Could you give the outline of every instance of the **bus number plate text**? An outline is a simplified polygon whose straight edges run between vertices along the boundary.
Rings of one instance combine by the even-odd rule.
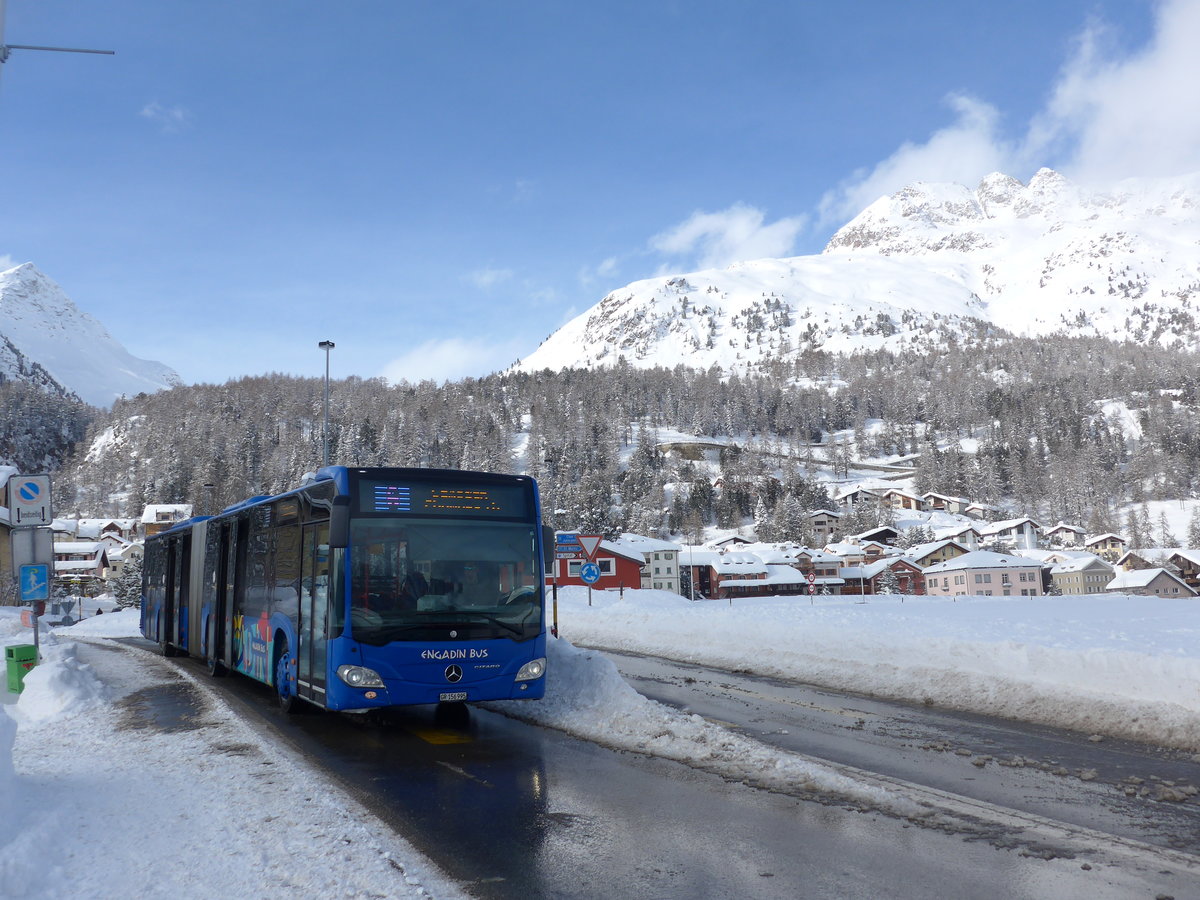
[[[467,692],[444,692],[439,694],[439,702],[459,702],[467,700]]]

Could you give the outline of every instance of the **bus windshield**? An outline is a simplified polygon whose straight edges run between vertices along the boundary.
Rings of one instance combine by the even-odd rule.
[[[538,579],[536,532],[530,525],[464,521],[361,518],[352,521],[349,560],[351,575],[351,632],[355,639],[377,646],[395,641],[462,640],[505,638],[519,641],[534,638],[541,632],[542,592]]]

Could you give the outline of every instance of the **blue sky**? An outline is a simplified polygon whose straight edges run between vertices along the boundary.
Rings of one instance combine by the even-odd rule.
[[[436,380],[488,373],[529,352],[566,320],[632,280],[748,258],[819,252],[832,232],[869,202],[914,180],[975,182],[996,169],[1026,179],[1045,164],[1086,182],[1200,170],[1200,112],[1191,94],[1199,80],[1200,0],[1008,0],[1004,3],[906,2],[577,2],[369,0],[335,3],[300,0],[7,0],[6,43],[114,49],[114,57],[15,50],[0,72],[0,264],[32,261],[138,356],[165,361],[190,383],[272,372],[323,375],[322,339],[333,340],[332,375]]]

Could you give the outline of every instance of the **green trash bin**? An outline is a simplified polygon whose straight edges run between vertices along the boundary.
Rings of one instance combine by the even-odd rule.
[[[10,645],[5,648],[5,655],[7,675],[7,690],[11,693],[22,693],[25,675],[37,664],[37,648],[33,645]]]

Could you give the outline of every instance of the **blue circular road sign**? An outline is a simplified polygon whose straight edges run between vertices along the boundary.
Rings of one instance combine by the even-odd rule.
[[[590,585],[598,581],[601,576],[601,572],[599,566],[593,562],[589,562],[580,567],[580,578],[586,584]]]

